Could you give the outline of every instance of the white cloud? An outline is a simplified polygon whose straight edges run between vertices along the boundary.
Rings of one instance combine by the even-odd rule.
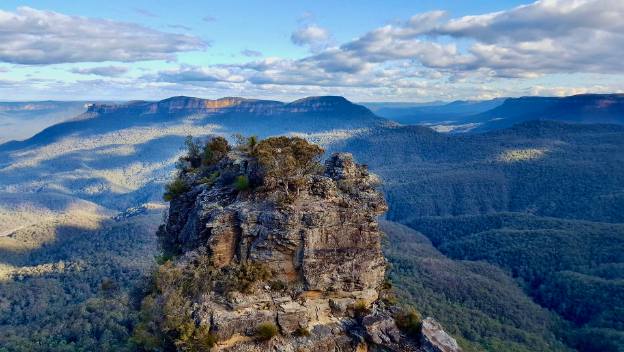
[[[291,36],[291,41],[295,44],[301,46],[307,46],[314,50],[320,50],[329,43],[330,35],[328,30],[319,26],[312,24],[300,28],[293,32]]]
[[[75,68],[71,69],[71,73],[84,74],[88,74],[113,77],[120,76],[128,72],[128,68],[123,66],[99,66],[101,67],[81,68]]]
[[[144,76],[148,80],[174,83],[189,82],[228,82],[239,83],[245,80],[242,76],[237,74],[232,69],[225,67],[220,67],[216,66],[210,67],[201,67],[189,65],[183,65],[175,69],[162,71],[160,71],[156,76]]]
[[[427,12],[371,30],[354,39],[337,45],[328,30],[312,23],[312,18],[300,20],[300,28],[290,36],[293,43],[309,48],[312,53],[298,59],[263,56],[254,50],[244,50],[239,53],[250,58],[246,63],[199,66],[181,64],[177,68],[153,72],[137,79],[123,76],[108,83],[124,93],[139,88],[159,96],[165,92],[174,94],[231,95],[255,96],[271,98],[317,94],[342,94],[362,100],[411,100],[423,97],[428,100],[468,99],[527,94],[557,95],[594,91],[618,91],[623,87],[616,79],[624,76],[621,58],[624,54],[624,21],[624,0],[545,0],[507,10],[474,16],[451,18],[443,11]],[[32,63],[57,62],[63,57],[63,62],[86,61],[84,56],[115,57],[114,61],[131,61],[147,55],[170,57],[179,51],[206,47],[205,43],[194,37],[160,32],[131,24],[69,16],[23,8],[14,13],[0,12],[0,39],[7,43],[0,47],[0,61],[11,61],[6,58],[13,51],[20,52],[12,57],[28,58]],[[80,87],[91,86],[99,90],[106,86],[106,80],[79,82]],[[12,28],[13,33],[28,33],[29,27],[35,35],[8,37],[5,28]],[[122,37],[114,43],[105,40],[121,30],[131,38]],[[38,83],[41,90],[58,85]],[[97,74],[94,68],[74,72]],[[14,17],[20,17],[26,24],[18,26]],[[42,32],[51,33],[50,37],[42,36]],[[505,78],[514,78],[513,84]],[[78,38],[88,38],[82,43]]]
[[[453,75],[459,75],[463,72],[489,72],[488,76],[531,78],[544,74],[566,72],[605,73],[624,73],[621,58],[624,54],[624,0],[545,0],[504,11],[446,20],[444,11],[435,11],[416,15],[406,21],[375,29],[350,42],[345,43],[338,48],[330,48],[307,59],[316,60],[329,71],[341,70],[345,72],[355,73],[368,64],[388,63],[403,60],[411,60],[423,66],[443,71]],[[468,49],[459,50],[457,40],[467,41]]]
[[[45,64],[87,62],[116,61],[128,62],[144,60],[163,59],[169,60],[174,59],[176,53],[207,48],[207,43],[199,38],[187,35],[162,32],[135,24],[108,20],[66,15],[56,12],[39,10],[27,7],[19,7],[16,12],[0,11],[0,61],[19,64]]]

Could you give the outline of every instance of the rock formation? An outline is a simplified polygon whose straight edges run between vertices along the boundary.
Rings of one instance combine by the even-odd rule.
[[[203,328],[204,334],[194,330],[183,332],[165,320],[160,327],[178,337],[175,347],[180,350],[194,350],[190,346],[201,340],[218,350],[239,351],[420,351],[417,339],[409,338],[397,328],[391,309],[380,297],[387,265],[381,250],[381,234],[376,218],[386,210],[386,203],[377,189],[378,179],[363,166],[356,164],[350,154],[334,154],[326,162],[322,171],[309,172],[298,178],[287,200],[280,188],[268,188],[264,179],[265,170],[252,152],[231,151],[214,165],[199,171],[183,172],[179,177],[190,186],[172,200],[167,221],[159,233],[165,251],[177,255],[176,259],[165,264],[157,275],[157,290],[151,302],[166,309],[181,297],[184,302],[171,310],[192,319],[192,325]]]

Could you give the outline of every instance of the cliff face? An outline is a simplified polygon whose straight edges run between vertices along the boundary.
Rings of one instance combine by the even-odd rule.
[[[89,104],[86,114],[92,116],[99,114],[126,114],[134,116],[157,114],[211,114],[218,115],[225,114],[242,113],[255,115],[314,114],[324,114],[328,113],[354,115],[361,117],[377,118],[371,111],[360,105],[354,104],[342,97],[326,96],[305,98],[289,103],[267,100],[248,99],[236,97],[227,97],[214,100],[180,96],[169,98],[158,102],[136,101],[120,104],[105,104],[99,103]]]
[[[203,286],[192,294],[187,294],[185,308],[196,326],[203,327],[217,343],[213,348],[231,351],[359,351],[376,350],[397,351],[420,351],[419,343],[399,331],[393,317],[393,309],[382,300],[386,263],[381,250],[381,234],[376,218],[387,209],[384,199],[377,190],[378,180],[364,166],[356,164],[350,154],[335,154],[326,161],[323,172],[316,172],[300,178],[288,201],[276,201],[275,190],[269,191],[262,185],[263,171],[257,159],[241,152],[230,152],[213,167],[202,172],[185,174],[186,182],[194,186],[172,200],[166,225],[159,232],[165,250],[180,255],[160,277],[173,277],[191,272],[194,277],[191,281],[176,278],[164,279],[179,285]],[[158,282],[160,292],[155,301],[166,308],[176,288]],[[247,182],[243,187],[235,183],[242,178]],[[267,337],[266,330],[277,329]],[[175,345],[184,351],[184,345]]]

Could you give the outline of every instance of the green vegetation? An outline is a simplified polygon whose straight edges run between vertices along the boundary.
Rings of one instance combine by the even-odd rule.
[[[234,138],[236,141],[236,149],[240,151],[245,152],[254,156],[256,148],[258,144],[259,140],[257,136],[252,136],[246,137],[241,134],[234,134]]]
[[[145,273],[149,270],[156,247],[153,224],[159,221],[161,215],[155,214],[128,222],[104,221],[93,229],[66,224],[49,225],[55,236],[53,240],[22,251],[13,251],[0,246],[0,258],[19,270],[19,274],[0,281],[0,351],[18,352],[79,351],[136,351],[135,346],[128,340],[138,319],[136,307]],[[40,241],[39,235],[49,230],[38,225],[30,230],[17,232],[16,238],[19,242]],[[29,231],[33,231],[31,239]]]
[[[245,191],[249,189],[250,189],[250,183],[248,177],[245,175],[240,175],[235,178],[233,185],[236,190],[241,191]]]
[[[442,323],[446,331],[455,336],[466,351],[522,351],[526,352],[539,351],[565,351],[569,350],[555,337],[555,332],[561,325],[559,319],[553,314],[537,305],[517,286],[516,282],[495,266],[480,262],[454,261],[446,257],[434,248],[429,240],[421,234],[407,227],[394,223],[382,222],[382,229],[388,237],[384,244],[384,252],[390,263],[390,279],[401,304],[417,307],[423,316],[432,316]]]
[[[178,176],[171,182],[165,185],[165,192],[163,196],[163,199],[168,202],[172,200],[190,190],[189,185],[182,179]]]
[[[177,164],[178,173],[174,180],[165,186],[166,191],[163,197],[167,202],[190,190],[192,185],[199,184],[211,186],[221,179],[225,182],[231,182],[233,187],[239,191],[246,191],[261,186],[262,192],[270,192],[270,197],[280,204],[290,203],[305,185],[310,175],[317,174],[322,171],[320,157],[324,151],[319,146],[309,143],[304,139],[297,137],[274,137],[259,141],[256,136],[246,137],[239,134],[233,137],[237,140],[236,151],[247,155],[255,165],[260,165],[261,175],[253,175],[254,179],[250,180],[250,175],[226,175],[221,178],[221,174],[215,165],[232,150],[225,138],[221,137],[210,138],[201,148],[201,143],[189,135],[185,141],[186,154],[181,156]]]
[[[309,175],[320,172],[322,169],[320,162],[320,158],[324,151],[317,145],[309,143],[304,139],[297,137],[273,137],[261,141],[256,148],[255,154],[264,172],[263,178],[264,186],[269,190],[279,190],[286,200],[290,200],[290,192],[294,190],[297,195],[305,183]]]
[[[209,255],[204,254],[196,257],[195,261],[190,265],[182,267],[178,266],[172,261],[168,261],[159,266],[153,277],[153,286],[143,300],[139,316],[139,322],[135,328],[132,341],[146,350],[165,350],[172,348],[183,351],[204,351],[216,343],[216,338],[205,326],[198,324],[191,314],[190,304],[194,297],[211,290],[219,291],[225,295],[235,291],[249,293],[258,282],[265,282],[270,279],[272,273],[261,264],[252,262],[216,269],[212,263]]]
[[[231,149],[226,139],[222,137],[214,137],[207,142],[204,147],[201,162],[202,165],[207,166],[214,165],[224,157],[226,156]]]
[[[217,290],[225,294],[235,291],[246,293],[249,293],[254,288],[254,284],[258,282],[267,282],[273,275],[267,267],[259,263],[253,262],[248,262],[238,265],[232,265],[222,269],[222,276],[216,286]]]
[[[256,328],[256,336],[258,340],[263,341],[267,341],[271,339],[278,334],[278,330],[277,326],[273,323],[269,322],[259,324]]]
[[[353,312],[354,316],[359,318],[363,317],[370,312],[369,308],[366,302],[362,300],[359,300],[354,303],[352,307]]]
[[[294,336],[305,337],[310,336],[310,332],[307,328],[299,326],[293,333]]]
[[[445,217],[429,217],[411,221],[409,225],[425,234],[443,253],[454,259],[484,261],[501,267],[510,275],[518,279],[527,294],[544,307],[551,309],[573,324],[554,327],[550,331],[557,332],[571,347],[584,346],[583,351],[617,351],[616,347],[623,338],[620,312],[624,310],[624,284],[622,273],[624,258],[624,225],[539,217],[524,214],[502,213],[497,214]],[[603,333],[603,338],[595,338]],[[584,336],[592,336],[588,341]],[[614,341],[608,349],[609,341]],[[592,331],[588,335],[583,331]]]
[[[420,335],[422,323],[422,318],[419,312],[411,307],[407,309],[398,313],[394,318],[398,328],[407,334],[407,335],[417,339],[420,338]]]
[[[210,186],[214,184],[216,182],[220,175],[220,172],[216,171],[209,173],[208,176],[201,177],[198,181],[198,183],[203,184]]]
[[[348,140],[339,149],[351,151],[384,179],[384,188],[389,206],[388,219],[403,223],[422,233],[447,257],[443,260],[425,261],[396,252],[390,254],[393,265],[393,283],[402,293],[402,298],[427,314],[443,320],[464,343],[491,350],[550,350],[553,339],[564,340],[568,346],[585,351],[603,351],[622,350],[624,325],[620,317],[623,310],[624,224],[624,131],[621,127],[606,125],[572,125],[546,121],[532,121],[492,133],[458,135],[440,134],[418,126],[382,129]],[[537,311],[532,301],[556,313],[552,315]],[[455,282],[455,289],[430,278],[432,276],[443,282]],[[424,243],[412,250],[422,252]],[[492,292],[499,292],[500,298],[494,297]],[[515,307],[505,302],[517,302]]]

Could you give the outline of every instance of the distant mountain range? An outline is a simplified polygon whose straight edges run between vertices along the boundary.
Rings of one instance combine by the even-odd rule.
[[[469,101],[461,100],[450,102],[436,102],[416,104],[402,103],[363,103],[377,114],[403,124],[409,125],[418,124],[436,124],[454,121],[476,114],[484,112],[494,108],[502,104],[506,98],[497,98],[497,99],[478,101]]]
[[[179,96],[156,102],[136,101],[120,104],[88,104],[85,112],[70,120],[49,127],[25,141],[15,141],[0,145],[0,151],[52,142],[68,135],[83,135],[101,133],[137,127],[157,127],[164,124],[181,123],[196,125],[217,125],[223,129],[222,133],[234,133],[244,129],[246,133],[261,136],[294,133],[316,133],[339,129],[347,129],[351,130],[389,123],[386,119],[377,116],[365,107],[350,102],[344,98],[335,96],[310,97],[286,103],[276,101],[249,99],[230,97],[213,100]]]
[[[549,120],[573,123],[593,123],[624,124],[624,94],[585,94],[559,98],[551,97],[532,97],[508,98],[499,106],[492,109],[463,119],[463,123],[480,123],[474,132],[499,129],[511,126],[518,123],[530,120]]]
[[[482,132],[509,127],[517,123],[532,120],[550,120],[574,123],[601,123],[624,124],[624,94],[584,94],[565,97],[535,97],[503,98],[481,101],[456,101],[444,104],[437,102],[427,105],[420,104],[415,106],[372,104],[375,112],[379,115],[406,125],[424,125],[429,126],[441,132]]]
[[[75,102],[49,101],[35,101],[33,102],[0,102],[0,143],[13,139],[17,140],[27,138],[47,127],[73,117],[83,112],[87,103],[79,101]]]
[[[174,97],[157,102],[135,101],[122,104],[97,103],[88,105],[85,112],[72,119],[51,126],[23,141],[12,141],[0,145],[0,201],[2,192],[35,192],[48,194],[41,208],[47,209],[53,194],[71,195],[117,211],[153,200],[160,201],[163,182],[168,179],[186,135],[201,138],[216,134],[230,138],[237,133],[262,137],[273,135],[299,135],[325,145],[371,129],[394,124],[374,114],[365,107],[352,103],[340,96],[308,97],[289,103],[238,98],[225,98],[214,100],[185,97]],[[16,197],[10,197],[12,205]]]

